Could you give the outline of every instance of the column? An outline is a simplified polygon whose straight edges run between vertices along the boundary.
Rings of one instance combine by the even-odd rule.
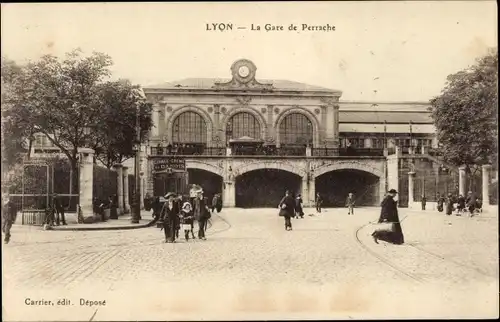
[[[273,140],[274,143],[276,139],[276,137],[274,132],[273,121],[273,113],[274,106],[272,105],[268,105],[267,108],[267,132],[268,138],[272,138]]]
[[[459,194],[460,194],[465,197],[466,195],[466,166],[464,165],[459,167]]]
[[[414,182],[415,172],[408,172],[408,208],[413,208],[414,198]]]
[[[308,206],[309,204],[309,188],[308,184],[307,175],[306,176],[302,178],[301,190],[301,194],[304,206]]]
[[[117,211],[119,216],[123,214],[123,166],[120,164],[116,164],[112,166],[117,173],[117,189],[118,207]]]
[[[123,167],[123,179],[124,203],[123,201],[124,213],[126,214],[130,212],[129,197],[129,182],[128,171],[128,167]]]
[[[80,163],[79,186],[79,204],[84,220],[90,217],[94,217],[93,206],[93,164],[94,150],[87,148],[79,148],[78,151],[80,155]]]
[[[153,104],[152,111],[152,122],[153,124],[151,129],[151,133],[153,137],[157,137],[159,134],[159,129],[160,125],[159,114],[160,105],[157,103],[155,104]]]
[[[308,206],[311,207],[315,207],[315,194],[316,196],[315,187],[315,178],[313,174],[312,173],[309,181],[308,184],[309,191],[308,198]]]
[[[339,136],[339,105],[336,104],[332,107],[334,107],[334,131],[335,147],[340,147]]]
[[[223,188],[222,186],[223,194],[223,206],[226,207],[235,207],[235,181],[233,180],[228,179],[223,182]]]
[[[489,194],[489,187],[490,173],[492,166],[488,164],[482,166],[482,204],[485,209],[490,205]]]

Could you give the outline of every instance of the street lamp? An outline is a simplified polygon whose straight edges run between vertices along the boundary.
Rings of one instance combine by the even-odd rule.
[[[136,134],[136,138],[133,145],[133,150],[135,154],[135,164],[134,168],[135,186],[135,196],[134,209],[132,213],[131,223],[139,223],[140,219],[141,219],[140,210],[141,191],[140,188],[141,183],[140,178],[140,163],[141,141],[140,114],[140,106],[141,105],[137,104],[136,111],[136,123],[135,128]]]

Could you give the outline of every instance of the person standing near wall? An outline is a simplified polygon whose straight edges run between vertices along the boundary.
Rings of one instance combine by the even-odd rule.
[[[2,231],[5,235],[4,239],[4,243],[7,244],[10,242],[11,234],[11,228],[13,224],[16,220],[18,210],[16,206],[12,201],[9,195],[5,195],[2,207]]]
[[[426,199],[425,195],[422,195],[421,200],[421,209],[424,210],[426,209]]]
[[[321,208],[323,201],[323,200],[319,192],[316,194],[315,203],[316,207],[316,211],[319,213],[321,213]]]
[[[205,233],[206,228],[208,220],[211,217],[210,212],[206,198],[205,199],[203,195],[203,191],[198,191],[197,196],[194,200],[194,216],[198,223],[199,228],[198,233],[198,238],[202,240],[206,240]]]

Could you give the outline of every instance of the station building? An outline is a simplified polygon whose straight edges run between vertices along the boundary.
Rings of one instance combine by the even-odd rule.
[[[341,100],[342,91],[285,80],[266,80],[258,78],[256,64],[242,58],[231,64],[227,79],[209,78],[194,78],[144,87],[145,98],[153,104],[153,125],[148,142],[145,146],[141,170],[144,177],[144,191],[152,195],[162,195],[171,190],[178,191],[193,183],[202,185],[208,197],[221,192],[225,207],[275,207],[287,189],[302,196],[305,203],[311,205],[317,192],[321,194],[325,206],[342,206],[348,193],[354,192],[360,205],[378,205],[388,188],[398,188],[403,185],[400,179],[406,180],[406,193],[402,191],[401,199],[408,199],[408,171],[401,163],[402,155],[431,156],[438,146],[427,102],[350,102]]]

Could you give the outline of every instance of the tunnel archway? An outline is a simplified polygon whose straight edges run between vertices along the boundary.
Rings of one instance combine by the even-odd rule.
[[[207,197],[210,203],[215,193],[220,193],[222,196],[223,190],[222,192],[223,178],[219,175],[205,170],[193,168],[188,168],[188,178],[189,184],[195,184],[199,185],[203,188],[204,192],[204,196]]]
[[[316,178],[315,188],[317,193],[320,193],[323,199],[323,207],[345,207],[347,196],[350,192],[354,193],[357,206],[379,206],[379,194],[380,178],[368,172],[354,169],[341,169],[327,172]]]
[[[276,169],[258,169],[241,174],[236,178],[235,187],[236,194],[235,199],[236,207],[249,208],[269,207],[276,208],[278,204],[283,197],[286,189],[295,194],[300,193],[301,190],[302,178],[296,174],[287,171]]]

